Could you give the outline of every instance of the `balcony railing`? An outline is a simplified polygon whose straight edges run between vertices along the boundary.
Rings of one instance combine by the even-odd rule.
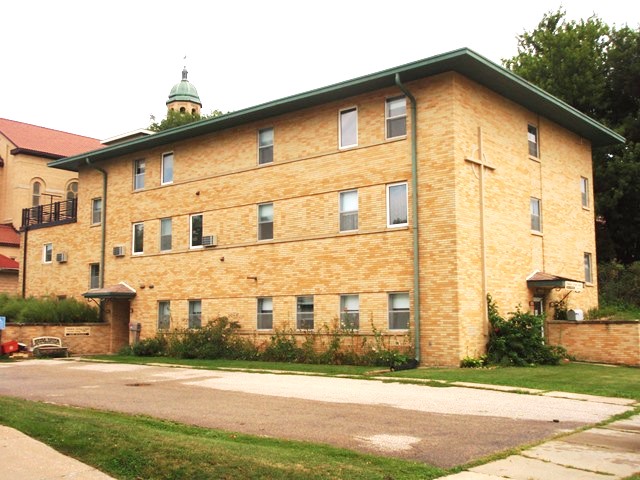
[[[39,228],[46,226],[51,226],[59,224],[76,222],[77,218],[77,198],[69,200],[51,203],[23,209],[22,214],[22,229]]]

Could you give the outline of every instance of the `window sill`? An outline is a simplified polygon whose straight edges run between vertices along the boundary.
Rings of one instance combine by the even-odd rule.
[[[529,160],[531,160],[538,163],[541,163],[541,159],[539,157],[531,156],[533,155],[528,155]]]
[[[387,229],[389,230],[402,229],[408,229],[409,227],[408,223],[404,224],[390,225],[387,225]]]
[[[339,151],[343,151],[357,148],[358,146],[358,144],[352,144],[354,145],[343,146],[339,146],[338,149]]]
[[[407,139],[407,135],[405,133],[405,135],[393,137],[385,138],[385,142],[391,142],[405,140]]]
[[[595,287],[595,284],[591,282],[586,282],[584,283],[585,287]]]
[[[590,213],[591,209],[592,208],[588,207],[582,206],[582,209],[585,211],[589,211]]]
[[[531,229],[531,234],[535,236],[541,237],[545,236],[543,234],[543,232],[532,230]]]

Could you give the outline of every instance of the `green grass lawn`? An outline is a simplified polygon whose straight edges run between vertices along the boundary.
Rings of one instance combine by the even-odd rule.
[[[569,363],[556,366],[516,367],[508,367],[481,369],[445,369],[423,368],[390,373],[385,376],[409,379],[426,379],[450,381],[459,381],[539,389],[634,399],[640,401],[640,368],[608,366],[577,363]]]
[[[369,377],[373,374],[394,379],[412,380],[417,379],[442,380],[448,382],[458,381],[529,388],[634,399],[640,401],[640,368],[576,363],[569,363],[555,366],[517,367],[503,367],[476,369],[444,368],[423,368],[394,372],[390,372],[383,367],[342,366],[338,365],[314,365],[255,361],[175,359],[164,357],[101,356],[92,358],[127,363],[162,363],[210,369],[230,368],[260,370],[278,370],[290,372]]]
[[[280,440],[189,426],[150,418],[79,408],[71,408],[4,397],[0,397],[0,423],[14,428],[53,447],[59,451],[120,479],[242,479],[378,479],[383,480],[430,479],[445,475],[445,470],[415,462],[361,454],[351,451],[318,444]]]

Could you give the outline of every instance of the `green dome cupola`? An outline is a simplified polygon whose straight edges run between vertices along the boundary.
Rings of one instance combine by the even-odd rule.
[[[199,114],[202,105],[196,89],[187,79],[188,72],[184,66],[182,73],[182,80],[173,86],[171,90],[166,104],[169,109],[184,112],[195,114]]]

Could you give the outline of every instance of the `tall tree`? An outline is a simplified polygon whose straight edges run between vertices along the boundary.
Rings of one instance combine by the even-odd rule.
[[[566,11],[548,12],[533,31],[524,33],[518,37],[518,55],[503,61],[506,67],[628,138],[625,145],[594,149],[594,186],[596,205],[596,230],[599,261],[616,259],[624,263],[640,260],[640,154],[640,31],[627,27],[616,29],[605,24],[596,15],[581,21],[566,21]]]
[[[148,128],[150,131],[158,132],[198,121],[217,117],[224,114],[218,110],[214,110],[209,114],[202,115],[195,113],[191,113],[168,110],[165,119],[158,123],[156,122],[152,123]]]

